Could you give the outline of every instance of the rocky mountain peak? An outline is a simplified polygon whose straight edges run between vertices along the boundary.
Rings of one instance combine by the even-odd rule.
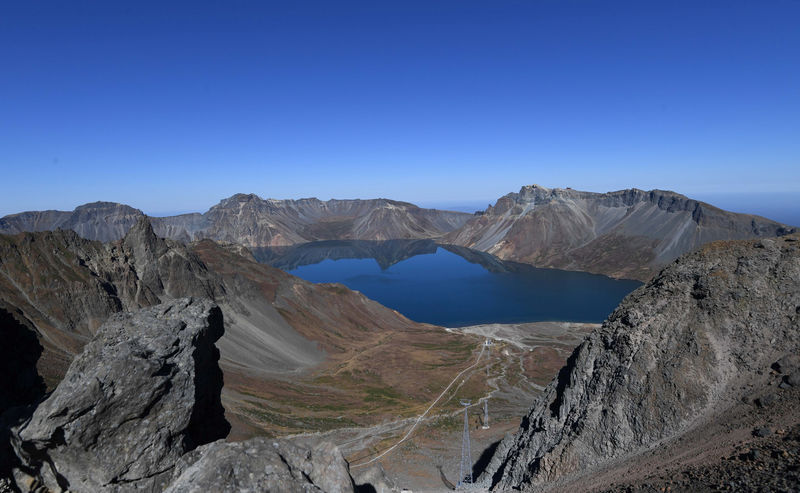
[[[268,203],[255,194],[248,194],[238,193],[223,199],[215,205],[210,208],[204,215],[208,217],[219,217],[231,213],[237,213],[247,208],[259,208],[263,205]]]
[[[142,216],[128,231],[122,241],[125,248],[131,252],[137,264],[144,266],[155,261],[160,254],[167,248],[163,240],[159,238],[155,233],[150,220],[147,216]]]
[[[221,200],[215,207],[225,208],[230,207],[239,207],[244,204],[253,203],[259,203],[264,202],[264,199],[255,194],[251,193],[247,194],[243,193],[238,193],[226,198]]]
[[[238,193],[226,200],[240,202],[263,201],[261,197],[253,193]]]
[[[140,240],[145,241],[150,241],[150,239],[156,237],[150,218],[145,215],[137,220],[137,222],[129,229],[124,238],[128,242]]]
[[[74,212],[93,212],[97,213],[104,212],[112,212],[139,215],[144,215],[144,213],[140,210],[124,204],[114,202],[102,201],[97,201],[77,206],[74,210]]]

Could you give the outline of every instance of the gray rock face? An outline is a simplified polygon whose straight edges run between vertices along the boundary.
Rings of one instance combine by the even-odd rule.
[[[646,280],[680,255],[694,250],[711,241],[781,236],[793,232],[794,228],[757,216],[729,212],[670,191],[630,189],[605,193],[586,192],[569,189],[553,189],[532,185],[502,197],[482,214],[471,219],[461,228],[448,234],[444,242],[489,252],[503,259],[528,263],[534,266],[593,272],[612,276]]]
[[[644,286],[630,294],[600,328],[592,333],[573,353],[563,369],[524,418],[518,432],[501,443],[480,481],[499,490],[515,489],[536,490],[559,482],[562,478],[632,456],[668,438],[679,436],[693,423],[711,420],[741,399],[741,384],[756,377],[778,360],[780,368],[790,367],[792,359],[783,356],[800,352],[800,253],[792,236],[784,239],[711,243],[698,252],[681,257]]]
[[[267,491],[282,492],[312,492],[345,493],[354,491],[346,462],[337,448],[329,443],[323,443],[310,448],[285,440],[276,440],[259,437],[244,442],[228,443],[220,441],[202,447],[184,457],[176,470],[175,479],[167,489],[167,493],[241,492],[254,493]]]
[[[220,354],[213,343],[224,333],[221,311],[210,301],[184,298],[131,313],[114,314],[102,327],[71,364],[64,379],[50,396],[38,406],[30,420],[13,430],[12,443],[25,468],[51,490],[70,489],[77,491],[126,491],[164,487],[180,457],[198,446],[226,436],[229,430],[220,400],[222,374],[217,363]]]

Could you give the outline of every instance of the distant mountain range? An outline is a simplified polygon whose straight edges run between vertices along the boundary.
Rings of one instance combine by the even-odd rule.
[[[255,250],[265,247],[287,246],[325,240],[355,240],[434,239],[439,243],[465,247],[490,253],[500,258],[542,267],[584,271],[617,277],[646,280],[672,260],[710,241],[782,236],[796,229],[762,217],[729,212],[670,191],[631,189],[605,193],[596,193],[531,185],[500,198],[495,205],[475,214],[421,208],[409,203],[385,199],[321,201],[315,198],[294,200],[263,199],[253,194],[238,194],[223,200],[203,214],[195,213],[151,219],[152,227],[159,236],[185,242],[207,239],[240,244]],[[129,206],[106,201],[79,206],[73,211],[39,211],[14,214],[0,218],[0,233],[10,234],[70,228],[86,239],[109,241],[121,239],[144,213]]]
[[[340,239],[373,240],[435,238],[460,227],[472,216],[468,213],[419,208],[413,204],[384,199],[322,201],[315,198],[292,200],[263,199],[253,194],[237,194],[222,201],[203,214],[196,213],[150,218],[154,229],[159,236],[182,241],[205,239],[236,243],[251,247],[282,246],[315,241]],[[9,215],[0,219],[0,233],[9,234],[71,228],[87,240],[112,241],[122,238],[144,213],[127,205],[108,202],[96,202],[77,207],[74,211],[35,211]]]

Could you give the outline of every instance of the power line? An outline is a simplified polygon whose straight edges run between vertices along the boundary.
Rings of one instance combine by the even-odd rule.
[[[459,402],[464,406],[464,425],[462,439],[462,446],[459,481],[457,487],[468,484],[472,484],[473,480],[472,475],[472,465],[470,447],[469,427],[468,414],[468,409],[471,404],[470,400],[463,399]]]

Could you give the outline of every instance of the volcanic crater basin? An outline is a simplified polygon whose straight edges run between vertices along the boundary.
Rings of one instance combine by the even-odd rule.
[[[438,244],[430,240],[393,240],[381,242],[359,241],[330,241],[309,243],[290,248],[256,249],[253,254],[259,260],[315,283],[340,283],[416,321],[449,327],[496,323],[525,323],[545,321],[562,321],[592,323],[600,323],[629,292],[641,285],[640,281],[613,279],[605,276],[580,272],[536,268],[528,265],[503,261],[489,254],[461,247]]]

